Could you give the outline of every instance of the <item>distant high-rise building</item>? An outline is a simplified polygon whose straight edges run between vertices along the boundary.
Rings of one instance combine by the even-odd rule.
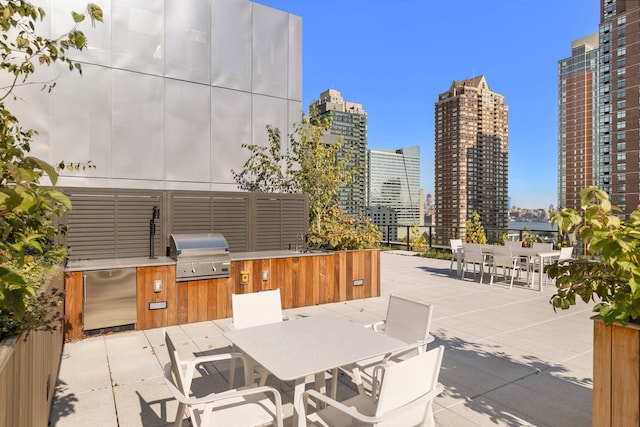
[[[467,221],[472,219],[474,211],[478,213],[485,229],[506,228],[508,217],[508,108],[504,101],[504,97],[490,89],[484,76],[474,78],[461,81],[454,81],[448,91],[440,94],[435,105],[435,178],[436,220],[438,244],[449,244],[448,240],[464,230]]]
[[[397,213],[394,208],[386,206],[370,206],[365,209],[366,216],[370,219],[372,223],[378,227],[382,234],[382,242],[394,242],[398,240],[398,222]]]
[[[579,209],[581,205],[580,192],[583,188],[594,184],[594,146],[597,136],[597,117],[598,107],[597,103],[598,77],[598,33],[571,42],[571,56],[558,61],[558,207]],[[610,152],[601,154],[607,158],[610,164]]]
[[[344,185],[339,191],[338,202],[348,215],[357,216],[364,215],[364,210],[367,204],[367,114],[363,109],[362,104],[344,101],[338,90],[330,89],[320,94],[320,99],[311,103],[310,110],[315,108],[321,118],[329,115],[332,119],[332,124],[328,134],[323,135],[326,143],[333,143],[342,138],[342,155],[348,155],[348,168],[358,168],[353,183]]]
[[[384,206],[394,208],[397,214],[397,225],[423,225],[420,191],[420,159],[419,146],[394,150],[368,150],[368,174],[369,178],[368,195],[370,206]]]
[[[597,134],[596,148],[594,152],[595,178],[596,185],[610,194],[612,203],[620,207],[626,216],[640,204],[640,192],[639,137],[640,128],[639,117],[639,76],[640,56],[638,48],[640,44],[640,2],[627,0],[601,0],[601,21],[599,27],[598,91]]]

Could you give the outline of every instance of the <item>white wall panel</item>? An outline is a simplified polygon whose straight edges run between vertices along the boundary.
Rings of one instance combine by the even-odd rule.
[[[235,183],[231,170],[240,171],[248,155],[248,151],[242,148],[241,144],[251,144],[251,95],[245,92],[212,87],[211,92],[211,134],[212,156],[211,161],[212,183]]]
[[[71,59],[100,65],[111,66],[111,25],[112,21],[111,0],[100,0],[97,2],[103,11],[103,22],[96,22],[94,27],[91,25],[91,21],[88,17],[81,23],[79,29],[86,35],[88,48],[78,51],[71,49],[67,51],[68,57]],[[52,37],[57,38],[71,30],[74,24],[71,14],[71,10],[80,13],[85,13],[88,4],[87,0],[67,0],[63,1],[53,1],[51,5],[51,31]]]
[[[36,66],[36,71],[30,77],[26,84],[22,84],[19,80],[15,86],[10,97],[5,100],[6,105],[9,110],[18,120],[21,128],[25,131],[31,129],[37,130],[39,134],[33,135],[30,154],[49,162],[53,161],[49,154],[50,152],[50,133],[49,98],[47,90],[42,90],[54,74],[50,68],[45,66],[39,67]],[[2,87],[8,86],[14,82],[8,82],[9,74],[2,76]],[[4,95],[5,91],[0,91]]]
[[[176,80],[165,79],[165,161],[165,180],[183,182],[209,182],[211,178],[210,169],[211,148],[210,129],[210,89],[209,85],[204,85]]]
[[[288,50],[289,46],[288,39],[289,30],[288,23],[288,15],[271,8],[254,3],[253,7],[252,30],[253,34],[252,43],[253,48],[252,55],[252,92],[267,95],[286,98],[287,94]]]
[[[16,88],[17,99],[6,102],[25,128],[34,128],[40,132],[32,145],[32,154],[54,163],[59,161],[84,162],[91,160],[98,168],[60,176],[60,185],[132,188],[215,190],[237,190],[231,170],[240,170],[248,155],[242,143],[268,144],[266,124],[281,128],[284,148],[288,146],[287,134],[292,131],[292,124],[300,120],[302,111],[302,19],[246,0],[107,0],[98,3],[103,8],[105,21],[92,28],[88,21],[81,26],[88,38],[89,49],[71,56],[83,63],[84,76],[72,73],[62,63],[50,68],[40,66],[30,82],[46,82],[56,78],[57,86],[50,95],[37,83]],[[47,19],[38,25],[38,32],[57,36],[71,28],[71,10],[81,11],[87,6],[84,0],[35,0],[47,13]]]
[[[165,76],[195,82],[209,84],[210,78],[210,34],[211,30],[210,21],[210,11],[209,0],[183,0],[179,1],[165,1]]]
[[[164,82],[163,78],[113,69],[113,110],[112,173],[114,178],[121,178],[155,180],[161,181],[164,176]]]
[[[53,162],[61,161],[85,163],[90,160],[97,168],[71,172],[61,172],[61,175],[107,177],[111,177],[111,142],[112,84],[111,79],[112,71],[108,68],[83,63],[83,74],[74,73],[62,80],[50,94],[51,116],[51,145],[50,156]],[[51,70],[59,74],[68,73],[68,67],[64,64],[59,64]]]
[[[303,62],[302,29],[302,18],[294,15],[289,15],[289,33],[288,42],[289,46],[288,65],[288,98],[292,100],[302,101],[302,76],[303,70],[302,66]]]
[[[112,0],[112,59],[113,67],[121,69],[159,75],[164,75],[164,10],[163,1],[135,0]]]
[[[251,2],[234,0],[211,0],[211,85],[247,91],[251,91]]]
[[[281,132],[281,140],[283,152],[288,145],[287,136],[289,127],[288,118],[288,101],[283,99],[253,94],[252,99],[252,144],[267,146],[268,142],[268,134],[266,128],[267,125],[279,128]]]
[[[302,119],[302,115],[304,111],[303,106],[301,101],[288,101],[288,122],[289,126],[288,129],[288,134],[291,134],[295,132],[295,129]],[[283,147],[290,148],[290,143],[287,137],[286,145],[283,141]]]

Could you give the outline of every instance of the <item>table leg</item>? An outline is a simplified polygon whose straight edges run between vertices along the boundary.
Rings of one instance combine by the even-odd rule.
[[[539,269],[539,290],[541,293],[542,289],[543,272],[544,260],[544,256],[540,255],[539,258],[540,262]]]
[[[302,401],[302,395],[305,389],[305,378],[299,378],[295,380],[293,395],[293,406],[294,404],[292,419],[292,426],[302,427],[306,427],[306,421],[300,416],[300,412]]]

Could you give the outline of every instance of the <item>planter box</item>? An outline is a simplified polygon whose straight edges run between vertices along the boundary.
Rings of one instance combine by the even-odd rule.
[[[621,325],[617,323],[607,327],[598,316],[594,316],[594,344],[593,367],[593,412],[592,425],[595,427],[640,426],[640,325],[636,324]]]
[[[45,427],[49,424],[49,418],[61,357],[63,344],[62,321],[55,332],[37,331],[4,338],[0,343],[0,427],[26,426]],[[44,293],[51,287],[63,288],[63,272],[61,268],[59,274],[43,287]]]

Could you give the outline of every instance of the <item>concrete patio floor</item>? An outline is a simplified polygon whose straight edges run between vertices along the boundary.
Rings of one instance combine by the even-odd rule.
[[[291,317],[330,313],[364,324],[384,319],[389,294],[394,293],[435,305],[431,331],[436,340],[428,346],[444,345],[446,349],[440,379],[446,390],[433,402],[437,426],[517,426],[582,427],[591,425],[592,371],[592,335],[591,306],[581,303],[569,310],[555,313],[548,301],[556,288],[548,283],[541,293],[517,282],[511,291],[503,282],[488,286],[488,274],[481,285],[471,274],[461,281],[449,269],[450,261],[421,258],[404,251],[388,251],[381,254],[382,297],[287,310],[286,314]],[[95,425],[104,426],[163,426],[172,424],[177,406],[165,385],[162,368],[169,358],[162,337],[162,328],[144,331],[130,331],[89,338],[65,344],[51,416],[51,425],[58,427]],[[229,351],[229,343],[222,334],[230,319],[167,327],[180,352],[187,354]],[[270,377],[269,384],[282,390],[288,424],[292,411],[291,385]],[[339,397],[354,393],[347,379],[340,383]],[[218,374],[219,387],[224,387],[224,378]]]

